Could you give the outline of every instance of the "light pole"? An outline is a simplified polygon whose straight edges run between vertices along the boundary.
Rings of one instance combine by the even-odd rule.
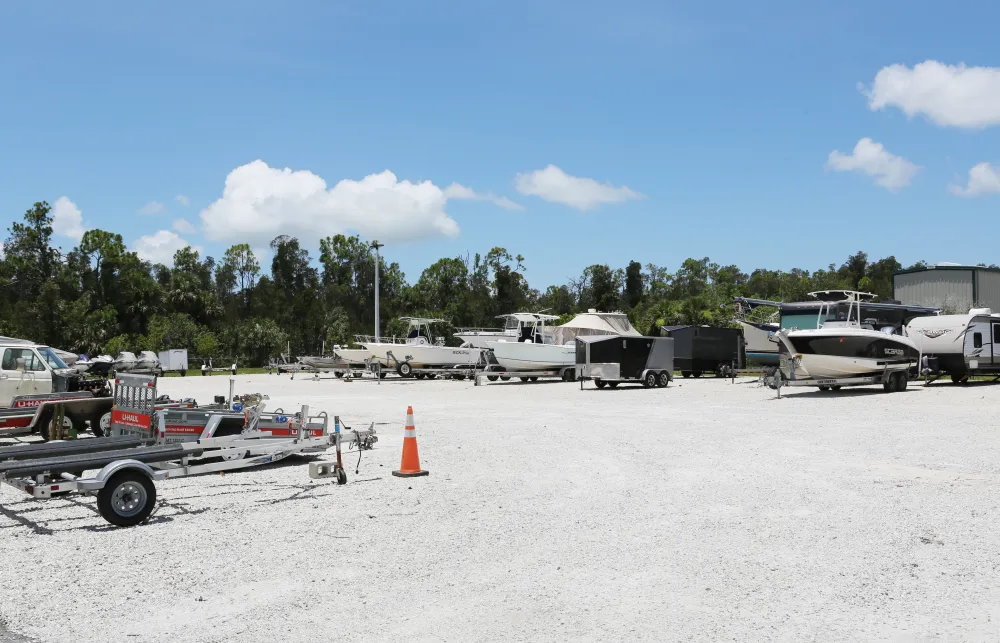
[[[380,243],[375,239],[370,245],[375,251],[376,256],[375,265],[375,339],[376,343],[380,343],[380,317],[379,294],[380,287],[379,284],[380,260],[379,249],[385,245]]]

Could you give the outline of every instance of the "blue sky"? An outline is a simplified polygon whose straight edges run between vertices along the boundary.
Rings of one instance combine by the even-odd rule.
[[[258,248],[276,227],[297,234],[315,257],[321,235],[350,226],[392,241],[382,252],[403,266],[411,283],[434,259],[502,247],[523,255],[533,287],[564,282],[593,262],[622,267],[633,259],[674,268],[689,255],[753,267],[818,269],[863,249],[875,258],[894,253],[905,265],[917,260],[995,263],[996,251],[976,239],[991,230],[1000,199],[992,181],[1000,160],[1000,83],[987,68],[970,75],[953,66],[1000,67],[995,31],[1000,12],[995,3],[865,2],[672,3],[652,2],[254,2],[89,3],[0,0],[0,210],[5,228],[36,200],[69,200],[63,247],[86,226],[120,231],[128,243],[155,253],[183,239],[216,256],[243,235]],[[878,95],[883,108],[871,109],[863,90],[891,65]],[[831,151],[850,154],[865,137],[873,141],[861,160],[829,161]],[[233,193],[222,199],[228,175],[257,160],[267,164],[232,174]],[[164,205],[158,213],[136,214],[151,202]],[[973,186],[968,171],[989,162]],[[972,197],[955,195],[948,185],[971,188]],[[561,174],[533,174],[553,164]],[[370,178],[389,169],[397,179]],[[496,204],[504,196],[522,209]]]

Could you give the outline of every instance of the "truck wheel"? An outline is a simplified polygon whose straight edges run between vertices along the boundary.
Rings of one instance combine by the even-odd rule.
[[[668,373],[664,371],[659,374],[657,384],[659,387],[664,388],[669,385],[670,377]]]
[[[602,389],[606,386],[606,382],[600,379],[595,379],[595,385],[596,385],[598,389]]]
[[[156,497],[156,488],[151,479],[143,473],[129,468],[113,475],[99,492],[97,504],[100,515],[108,522],[116,526],[127,527],[138,525],[149,517],[155,505]]]
[[[403,362],[397,365],[397,372],[401,377],[406,378],[410,377],[412,374],[412,366],[407,362]]]
[[[652,388],[656,387],[657,383],[657,375],[653,372],[648,372],[644,378],[643,383],[646,388]]]

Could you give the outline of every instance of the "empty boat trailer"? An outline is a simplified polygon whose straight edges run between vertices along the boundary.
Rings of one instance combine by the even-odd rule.
[[[153,481],[245,468],[279,461],[292,455],[324,453],[329,447],[337,447],[338,463],[337,467],[310,467],[311,477],[337,476],[339,483],[347,482],[339,456],[342,442],[369,449],[377,439],[373,426],[366,430],[341,429],[340,417],[334,417],[334,433],[330,433],[327,413],[311,414],[305,405],[298,413],[286,414],[280,410],[265,413],[260,405],[241,412],[218,408],[156,409],[155,377],[123,374],[118,377],[111,423],[111,437],[0,447],[0,480],[40,500],[70,493],[96,494],[98,511],[107,522],[121,527],[142,523],[154,509],[157,491]]]

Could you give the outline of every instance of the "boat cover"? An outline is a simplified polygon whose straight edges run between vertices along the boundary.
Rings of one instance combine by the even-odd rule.
[[[571,343],[579,336],[608,335],[631,336],[642,336],[633,327],[624,313],[599,313],[590,312],[578,314],[572,321],[551,330],[554,338],[554,343],[559,344]]]

